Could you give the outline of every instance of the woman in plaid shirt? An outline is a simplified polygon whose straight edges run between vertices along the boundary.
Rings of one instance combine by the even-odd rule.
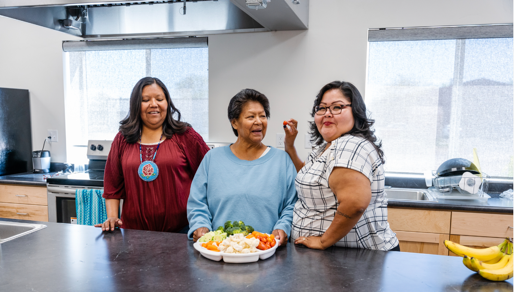
[[[298,172],[295,182],[298,198],[294,210],[292,226],[292,238],[296,244],[301,244],[314,249],[325,249],[333,245],[344,247],[399,251],[399,243],[395,233],[390,229],[387,219],[387,199],[384,187],[383,152],[371,128],[374,121],[367,118],[365,105],[362,96],[355,86],[348,82],[334,81],[324,86],[317,95],[311,114],[315,121],[311,125],[311,136],[315,145],[306,162],[301,161],[293,145],[297,134],[297,121],[293,119],[288,121],[288,126],[284,126],[286,136],[285,149],[293,161]]]

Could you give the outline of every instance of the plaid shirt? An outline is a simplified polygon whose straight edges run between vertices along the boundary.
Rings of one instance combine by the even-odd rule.
[[[355,170],[363,174],[370,180],[372,194],[370,204],[357,223],[348,234],[335,244],[336,246],[379,250],[389,250],[397,246],[399,242],[394,232],[390,229],[387,219],[387,198],[384,189],[385,178],[382,163],[377,152],[371,143],[365,139],[351,135],[345,135],[333,141],[325,152],[326,143],[314,148],[310,155],[306,164],[298,173],[295,182],[298,198],[294,211],[292,229],[292,240],[302,236],[320,236],[328,229],[334,218],[338,205],[337,198],[329,186],[329,177],[334,167],[342,167]]]

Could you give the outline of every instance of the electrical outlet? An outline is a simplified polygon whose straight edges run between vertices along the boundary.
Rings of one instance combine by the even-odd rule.
[[[284,148],[285,146],[284,142],[285,136],[285,134],[283,133],[277,133],[276,136],[276,147],[279,148]]]
[[[50,137],[48,141],[51,142],[58,142],[58,131],[56,130],[47,130],[47,137]]]
[[[310,139],[311,138],[309,133],[307,133],[305,134],[304,143],[304,148],[307,149],[312,149],[312,147]]]

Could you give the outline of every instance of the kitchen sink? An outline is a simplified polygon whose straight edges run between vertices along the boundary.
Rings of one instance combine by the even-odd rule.
[[[9,241],[26,235],[37,231],[47,227],[47,226],[42,224],[24,223],[5,221],[0,221],[0,244]]]
[[[436,199],[431,196],[426,190],[420,189],[412,189],[394,188],[390,188],[392,189],[387,189],[384,191],[388,194],[387,195],[388,200],[397,200],[402,201],[406,200],[413,201],[436,201]]]

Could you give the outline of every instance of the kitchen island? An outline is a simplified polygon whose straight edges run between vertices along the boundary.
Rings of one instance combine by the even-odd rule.
[[[491,282],[480,277],[463,266],[461,258],[399,252],[385,252],[354,249],[332,248],[322,251],[312,250],[291,244],[277,250],[276,254],[267,260],[245,264],[231,264],[211,261],[202,257],[193,247],[193,243],[182,234],[132,230],[119,230],[103,233],[98,228],[57,223],[40,222],[48,227],[0,245],[0,291],[300,291],[476,291],[484,288],[493,291],[513,291],[512,278],[505,282]],[[16,220],[7,221],[24,222]]]

